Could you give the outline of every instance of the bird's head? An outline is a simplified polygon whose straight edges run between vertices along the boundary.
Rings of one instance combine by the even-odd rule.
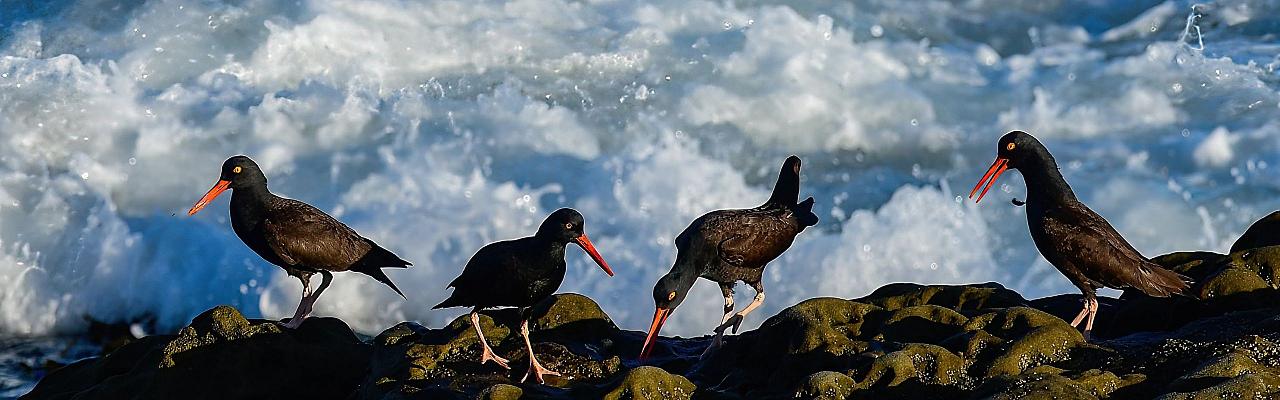
[[[189,210],[188,215],[194,215],[206,206],[225,190],[242,188],[266,184],[266,177],[256,163],[247,156],[237,155],[226,160],[222,167],[219,179],[211,189],[197,202]]]
[[[1015,130],[1004,135],[998,142],[997,155],[995,160],[968,196],[972,199],[980,187],[982,190],[975,202],[980,201],[995,182],[1006,170],[1026,167],[1044,159],[1048,154],[1044,146],[1033,136],[1025,132]]]
[[[674,309],[681,304],[692,285],[681,273],[674,272],[663,276],[655,285],[653,292],[655,311],[652,323],[645,340],[639,358],[644,361],[652,351],[661,328]]]
[[[544,220],[535,236],[562,243],[577,243],[610,277],[615,274],[596,249],[585,233],[585,220],[579,212],[570,208],[561,208],[552,213]]]

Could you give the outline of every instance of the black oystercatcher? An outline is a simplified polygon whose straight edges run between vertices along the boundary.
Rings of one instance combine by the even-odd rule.
[[[433,309],[463,306],[473,307],[469,316],[482,344],[481,364],[491,360],[508,370],[507,360],[496,355],[488,345],[479,326],[478,311],[485,308],[504,307],[517,307],[521,316],[521,332],[527,348],[530,362],[529,369],[521,380],[522,383],[532,374],[539,383],[544,383],[543,375],[560,376],[557,372],[545,368],[536,360],[529,337],[528,322],[530,308],[544,301],[556,291],[562,282],[566,271],[565,248],[568,243],[577,243],[611,277],[614,273],[597,251],[584,232],[584,219],[580,213],[570,208],[562,208],[552,213],[543,222],[534,236],[492,243],[481,248],[468,262],[461,274],[447,286],[456,288],[449,298],[437,305]]]
[[[717,344],[728,326],[736,333],[744,317],[760,305],[765,296],[761,280],[765,266],[789,248],[799,233],[818,222],[818,217],[811,211],[814,201],[812,197],[798,203],[801,161],[797,156],[791,156],[785,160],[771,196],[763,205],[749,209],[717,210],[706,214],[693,221],[676,239],[677,257],[671,271],[658,280],[653,292],[656,310],[640,355],[642,360],[649,356],[662,326],[699,277],[718,283],[726,300],[721,324],[715,329]],[[743,281],[756,291],[753,302],[734,315],[733,287],[737,281]]]
[[[972,198],[979,188],[984,188],[976,201],[980,201],[1001,174],[1009,168],[1019,170],[1024,178],[1028,191],[1026,201],[1028,224],[1033,241],[1043,257],[1080,289],[1085,297],[1085,306],[1070,324],[1075,328],[1087,316],[1084,334],[1088,339],[1099,304],[1095,293],[1098,286],[1117,289],[1134,288],[1152,297],[1168,297],[1175,294],[1184,294],[1190,283],[1189,278],[1161,267],[1139,253],[1104,219],[1078,200],[1062,176],[1053,157],[1037,139],[1025,132],[1011,131],[999,140],[996,160],[968,196]]]
[[[331,282],[332,272],[353,271],[366,274],[387,285],[403,297],[404,295],[380,268],[406,268],[411,264],[359,234],[347,226],[321,211],[303,202],[277,196],[268,190],[266,177],[255,162],[246,156],[234,156],[224,162],[219,180],[189,211],[187,215],[194,215],[225,190],[233,189],[229,208],[233,230],[246,245],[265,260],[282,268],[290,275],[297,277],[304,285],[304,294],[294,315],[285,326],[289,328],[297,328],[311,311],[315,301]],[[309,279],[315,273],[322,274],[322,281],[314,293],[310,292]]]

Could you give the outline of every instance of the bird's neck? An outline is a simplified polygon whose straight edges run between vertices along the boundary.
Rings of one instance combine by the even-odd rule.
[[[782,206],[791,206],[797,203],[799,192],[799,177],[784,170],[778,178],[771,196],[763,206],[775,205]]]
[[[536,247],[534,248],[546,249],[548,257],[557,258],[563,260],[566,250],[566,243],[543,235],[536,235],[531,238]]]
[[[1058,203],[1076,200],[1076,196],[1062,175],[1054,159],[1051,156],[1034,160],[1031,166],[1019,169],[1026,182],[1028,193],[1028,202],[1047,203]]]
[[[700,275],[701,274],[690,269],[684,269],[680,270],[673,270],[667,274],[676,282],[676,286],[681,292],[686,293],[696,282]]]
[[[265,183],[259,184],[246,185],[234,188],[232,194],[232,202],[237,203],[242,207],[248,207],[256,209],[264,206],[270,199],[272,195]]]

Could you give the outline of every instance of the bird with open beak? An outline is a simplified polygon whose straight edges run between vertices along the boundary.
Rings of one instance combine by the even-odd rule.
[[[1027,208],[1028,225],[1032,239],[1042,256],[1079,288],[1084,296],[1084,307],[1070,324],[1075,328],[1085,319],[1084,336],[1089,339],[1099,305],[1095,290],[1100,287],[1119,289],[1132,288],[1152,297],[1167,297],[1173,295],[1185,295],[1190,285],[1190,279],[1154,263],[1134,249],[1107,221],[1080,201],[1062,176],[1054,158],[1036,137],[1021,131],[1012,131],[1003,136],[998,142],[996,159],[970,193],[970,199],[977,193],[979,202],[999,177],[1008,169],[1019,170],[1027,186],[1027,200],[1021,203]]]

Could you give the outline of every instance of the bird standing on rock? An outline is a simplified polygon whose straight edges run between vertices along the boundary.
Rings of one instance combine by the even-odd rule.
[[[229,209],[233,230],[246,245],[265,260],[282,268],[290,275],[298,278],[303,284],[303,296],[294,315],[284,326],[296,329],[311,311],[315,301],[331,282],[332,272],[353,271],[366,274],[392,288],[397,294],[404,295],[381,269],[386,268],[406,268],[411,264],[366,238],[362,237],[349,227],[314,207],[300,201],[277,196],[268,190],[266,177],[256,163],[248,157],[242,155],[229,158],[224,162],[219,180],[189,211],[187,215],[194,215],[227,189],[233,190]],[[309,280],[316,272],[322,274],[322,281],[314,293],[310,291]]]
[[[798,203],[801,161],[797,156],[791,156],[784,161],[771,197],[763,204],[755,208],[712,211],[696,219],[676,238],[677,258],[670,272],[659,279],[654,288],[655,314],[640,354],[642,360],[649,356],[662,326],[700,276],[720,285],[725,301],[724,314],[720,325],[715,329],[717,345],[725,329],[732,327],[735,334],[746,316],[763,303],[765,295],[761,280],[765,266],[789,248],[799,233],[818,222],[818,217],[811,211],[814,201],[812,197]],[[753,302],[734,315],[733,287],[737,281],[743,281],[756,291]],[[708,350],[716,348],[714,343]]]
[[[522,382],[532,374],[539,383],[544,383],[543,375],[560,376],[557,372],[545,368],[536,360],[529,337],[528,322],[531,307],[544,301],[558,289],[566,273],[565,248],[568,243],[577,243],[610,276],[615,275],[584,232],[584,218],[577,210],[562,208],[552,213],[543,221],[535,235],[518,239],[496,242],[484,246],[469,260],[461,274],[448,285],[455,289],[449,298],[437,305],[433,309],[463,306],[473,307],[469,317],[482,345],[481,364],[491,361],[508,370],[507,360],[496,355],[489,346],[479,326],[478,311],[485,308],[504,307],[517,307],[521,316],[521,331],[528,353],[530,364]]]
[[[1089,338],[1099,305],[1095,290],[1102,286],[1116,289],[1133,288],[1153,297],[1168,297],[1175,294],[1185,295],[1191,282],[1189,278],[1155,264],[1135,250],[1108,222],[1078,200],[1061,174],[1053,157],[1037,139],[1025,132],[1011,131],[999,140],[997,158],[970,194],[969,198],[983,188],[975,203],[981,200],[1000,175],[1008,169],[1016,169],[1023,175],[1027,188],[1026,208],[1030,233],[1040,254],[1082,291],[1085,299],[1083,308],[1070,324],[1075,328],[1087,317],[1084,332],[1085,339]]]

